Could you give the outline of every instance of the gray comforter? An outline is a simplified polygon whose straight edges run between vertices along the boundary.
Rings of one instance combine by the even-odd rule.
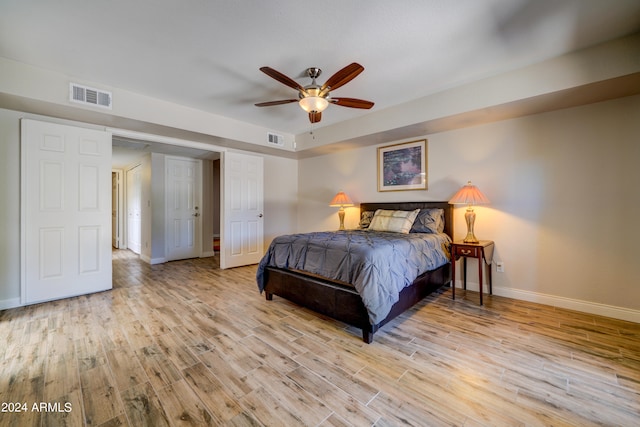
[[[352,284],[359,293],[368,312],[370,324],[377,324],[385,318],[399,297],[399,292],[414,281],[422,273],[435,269],[449,261],[443,246],[450,244],[450,238],[445,234],[433,234],[415,233],[405,234],[359,230],[352,231],[320,232],[279,236],[273,240],[268,250],[258,266],[257,275],[257,283],[260,291],[264,291],[265,281],[264,271],[267,266],[305,271],[331,279]]]

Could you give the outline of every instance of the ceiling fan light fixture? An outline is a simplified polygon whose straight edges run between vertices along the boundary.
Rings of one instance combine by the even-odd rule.
[[[313,124],[321,121],[322,113],[330,103],[344,107],[364,109],[369,109],[373,107],[374,102],[353,98],[334,98],[330,96],[329,91],[333,91],[349,82],[362,72],[365,69],[360,64],[353,62],[335,73],[321,86],[316,83],[316,79],[321,73],[320,68],[307,68],[307,74],[312,80],[311,85],[303,86],[291,78],[272,68],[267,66],[261,67],[260,70],[272,78],[298,92],[298,98],[256,103],[255,105],[259,107],[273,106],[298,102],[300,106],[309,116],[309,121]]]
[[[308,113],[313,112],[321,112],[325,110],[329,104],[329,102],[326,98],[318,96],[307,96],[300,99],[299,104],[302,109]]]

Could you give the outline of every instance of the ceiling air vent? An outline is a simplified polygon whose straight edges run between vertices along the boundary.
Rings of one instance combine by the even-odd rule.
[[[106,91],[93,88],[73,83],[70,83],[70,101],[87,105],[90,105],[110,109],[112,108],[112,93]]]
[[[273,133],[267,133],[268,137],[268,143],[274,145],[280,146],[284,146],[284,138],[282,135],[278,135]]]

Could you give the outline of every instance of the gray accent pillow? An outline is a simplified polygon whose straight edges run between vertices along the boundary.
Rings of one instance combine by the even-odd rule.
[[[413,224],[410,233],[430,233],[435,234],[444,232],[444,210],[439,208],[430,208],[428,209],[421,209],[416,218]]]
[[[373,211],[365,211],[361,213],[361,219],[359,223],[359,228],[364,229],[368,228],[370,224],[375,212]]]

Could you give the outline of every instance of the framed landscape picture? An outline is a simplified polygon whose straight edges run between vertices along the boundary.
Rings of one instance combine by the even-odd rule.
[[[378,191],[427,190],[427,140],[417,140],[378,148]]]

